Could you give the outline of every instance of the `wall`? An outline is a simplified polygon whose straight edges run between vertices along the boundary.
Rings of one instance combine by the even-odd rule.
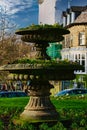
[[[87,74],[87,49],[86,44],[87,46],[87,39],[86,41],[87,37],[87,28],[86,30],[87,26],[87,25],[77,25],[73,26],[69,28],[70,32],[71,33],[65,36],[65,41],[67,42],[64,43],[65,45],[62,51],[62,59],[66,59],[79,62],[80,64],[84,64],[85,66],[85,71],[81,72],[83,71],[78,71],[77,74],[83,74],[81,73],[86,74]],[[85,45],[81,46],[80,44],[79,46],[79,33],[81,32],[85,32]],[[72,35],[72,39],[71,41],[71,37]],[[83,57],[84,55],[84,59]]]
[[[70,32],[70,36],[72,36],[73,42],[71,46],[75,47],[79,45],[79,33],[81,32],[85,32],[86,31],[85,28],[87,28],[83,25],[78,25],[74,26],[70,28],[69,27]]]

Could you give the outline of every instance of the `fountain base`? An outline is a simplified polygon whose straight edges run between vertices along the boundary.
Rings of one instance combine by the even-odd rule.
[[[54,87],[47,81],[37,80],[35,80],[35,79],[31,81],[29,89],[30,91],[30,98],[29,102],[25,108],[25,109],[21,115],[20,116],[21,119],[24,120],[31,122],[38,122],[53,121],[58,121],[58,114],[55,108],[51,102],[50,99],[50,88]]]
[[[36,122],[51,122],[58,121],[58,114],[55,110],[51,110],[47,111],[48,110],[40,111],[34,111],[24,110],[24,111],[20,116],[21,119],[27,121],[31,122],[29,123]]]

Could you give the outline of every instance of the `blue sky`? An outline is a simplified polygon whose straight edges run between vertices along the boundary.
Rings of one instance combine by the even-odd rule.
[[[39,0],[0,0],[0,10],[3,10],[4,8],[8,11],[6,11],[8,16],[13,22],[17,24],[18,27],[23,27],[33,24],[31,23],[36,24],[38,24],[38,5],[37,1]],[[58,0],[57,5],[58,15],[60,12],[60,15],[62,11],[66,10],[66,9],[68,6],[68,0]],[[71,0],[71,6],[76,5],[80,6],[85,5],[87,5],[87,0]]]

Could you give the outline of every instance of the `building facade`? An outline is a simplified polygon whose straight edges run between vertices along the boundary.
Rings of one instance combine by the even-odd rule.
[[[62,55],[62,59],[67,59],[71,61],[75,61],[79,63],[84,66],[84,70],[76,71],[74,72],[78,75],[80,75],[80,79],[78,80],[82,79],[81,81],[83,81],[83,75],[87,74],[87,6],[81,7],[74,6],[69,9],[68,9],[64,12],[63,13],[63,26],[67,28],[70,32],[70,34],[64,36],[65,38],[63,44]]]
[[[71,7],[62,12],[63,27],[67,27],[68,30],[70,30],[70,34],[65,35],[65,40],[63,42],[63,48],[61,52],[62,54],[62,59],[67,59],[73,61],[79,62],[80,64],[84,66],[84,70],[76,71],[74,72],[77,74],[87,74],[87,6],[71,6]],[[53,24],[58,23],[58,18],[57,20],[56,14],[58,13],[56,9],[56,2],[58,2],[58,0],[38,0],[39,6],[39,24]],[[82,79],[81,77],[80,79]],[[62,86],[64,86],[63,84]],[[65,84],[65,81],[64,82]]]

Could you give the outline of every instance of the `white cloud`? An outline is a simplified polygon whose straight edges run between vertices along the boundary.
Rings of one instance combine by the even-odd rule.
[[[7,10],[8,15],[12,15],[27,8],[29,8],[33,6],[33,4],[37,2],[37,0],[0,0],[0,6],[3,10],[3,8]]]

